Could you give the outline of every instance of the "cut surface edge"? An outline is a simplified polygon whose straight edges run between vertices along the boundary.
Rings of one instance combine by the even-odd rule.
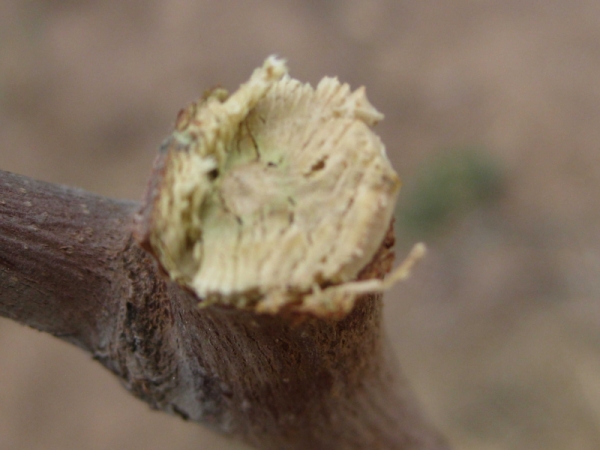
[[[215,89],[180,112],[173,133],[165,142],[155,176],[143,215],[143,246],[152,252],[170,278],[195,293],[203,306],[217,304],[254,309],[258,312],[275,313],[283,309],[323,316],[343,316],[351,310],[357,297],[367,292],[379,292],[388,288],[389,283],[374,279],[357,281],[358,275],[374,258],[389,230],[400,182],[386,155],[384,146],[371,127],[384,117],[369,103],[363,87],[354,91],[334,78],[325,78],[314,88],[289,77],[285,62],[270,56],[232,96],[222,89]]]

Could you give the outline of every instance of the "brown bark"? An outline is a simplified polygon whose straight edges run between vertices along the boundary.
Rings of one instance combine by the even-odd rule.
[[[202,423],[264,449],[442,449],[448,446],[420,415],[391,357],[381,329],[381,295],[364,295],[347,317],[338,321],[286,313],[271,315],[214,305],[200,310],[194,296],[161,276],[153,259],[136,244],[132,236],[135,203],[103,198],[78,190],[36,181],[0,171],[0,314],[78,345],[91,354],[120,378],[127,389],[156,408]],[[361,272],[362,279],[382,275],[391,265],[393,236],[390,232],[370,265]]]
[[[106,341],[117,303],[115,287],[122,282],[123,276],[120,268],[123,250],[129,237],[126,232],[136,207],[135,203],[107,199],[79,190],[33,180],[6,172],[0,174],[0,314],[73,343],[89,351]]]

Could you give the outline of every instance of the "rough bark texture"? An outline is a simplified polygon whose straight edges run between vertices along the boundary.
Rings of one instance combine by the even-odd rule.
[[[121,268],[124,248],[129,237],[126,231],[130,225],[130,217],[137,207],[135,203],[106,199],[75,189],[36,181],[1,171],[0,182],[0,313],[4,316],[64,339],[90,351],[107,341],[117,305],[118,286],[125,281]]]
[[[120,378],[128,390],[154,407],[202,423],[264,449],[373,449],[447,449],[442,439],[424,422],[392,361],[381,330],[381,296],[364,296],[345,319],[334,321],[295,314],[261,315],[254,312],[218,306],[199,309],[195,297],[160,275],[154,261],[132,239],[134,203],[106,199],[77,190],[36,181],[0,171],[0,314],[78,345],[90,353]],[[390,231],[372,263],[363,270],[361,278],[382,276],[391,266],[393,237]]]

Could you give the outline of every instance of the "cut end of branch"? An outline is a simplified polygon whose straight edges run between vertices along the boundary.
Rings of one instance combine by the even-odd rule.
[[[384,145],[370,128],[383,117],[368,101],[363,87],[354,91],[334,78],[324,78],[315,89],[289,77],[285,62],[270,56],[232,96],[222,89],[215,89],[179,113],[173,133],[165,142],[140,220],[138,239],[156,258],[163,269],[171,278],[197,295],[202,305],[221,304],[273,313],[283,310],[300,311],[322,316],[339,316],[350,312],[358,295],[387,289],[390,283],[377,280],[356,281],[358,275],[371,261],[382,243],[390,225],[400,182],[386,155]]]

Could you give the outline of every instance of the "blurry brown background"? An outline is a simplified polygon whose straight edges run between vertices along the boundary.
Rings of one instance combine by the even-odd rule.
[[[148,1],[0,0],[0,168],[117,197],[140,198],[158,145],[169,131],[178,109],[217,83],[234,90],[269,53],[287,57],[293,77],[315,83],[324,75],[336,75],[354,87],[366,84],[371,102],[387,116],[377,129],[387,146],[389,155],[405,183],[398,214],[399,252],[404,252],[415,239],[426,239],[432,252],[410,280],[387,295],[386,318],[389,334],[403,367],[428,414],[451,439],[457,449],[600,449],[600,2],[592,0],[426,1],[372,0],[325,1],[259,0],[248,2],[197,0]],[[0,322],[0,449],[225,449],[244,448],[197,426],[153,411],[127,394],[112,376],[80,351],[49,337],[4,320]]]

